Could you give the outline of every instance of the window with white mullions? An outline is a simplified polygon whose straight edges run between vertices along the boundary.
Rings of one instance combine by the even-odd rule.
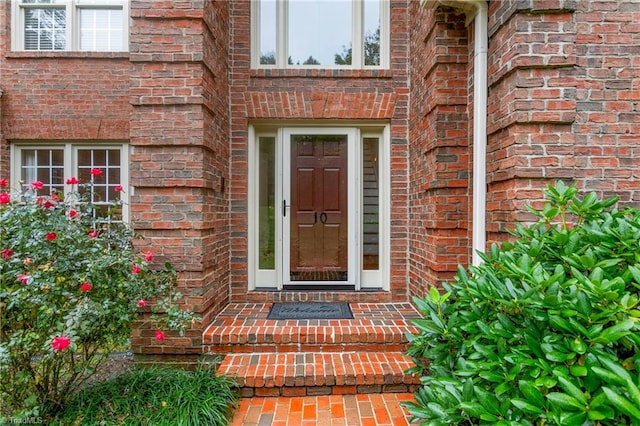
[[[91,202],[95,207],[95,215],[97,219],[108,221],[128,221],[128,209],[127,200],[129,193],[127,188],[128,176],[128,152],[126,144],[95,145],[89,146],[69,143],[37,145],[39,144],[12,144],[13,171],[12,182],[21,182],[22,190],[29,190],[32,182],[39,181],[43,183],[43,189],[38,190],[38,195],[48,195],[55,192],[63,196],[74,190],[84,193],[91,191],[92,197]],[[80,183],[76,186],[66,182],[70,177],[76,177]]]
[[[129,0],[13,0],[12,5],[12,50],[39,51],[128,51],[128,10]]]
[[[257,68],[389,68],[389,0],[252,0],[252,65]]]

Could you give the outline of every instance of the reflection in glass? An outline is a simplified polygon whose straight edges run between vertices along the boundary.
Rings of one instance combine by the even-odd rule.
[[[260,64],[265,65],[276,65],[276,0],[262,0],[259,3],[260,24],[259,25],[260,31],[259,40]]]
[[[260,269],[275,269],[275,158],[275,137],[261,137],[259,140],[259,168],[258,172],[259,180],[258,184],[259,208],[258,228],[259,232],[258,263]]]
[[[353,7],[351,1],[341,0],[325,1],[289,0],[288,63],[292,65],[332,65],[336,63],[336,56],[351,49],[352,43],[352,19]]]
[[[378,138],[364,138],[363,145],[363,177],[362,175],[363,186],[363,270],[375,270],[379,269],[379,237],[380,233],[379,224],[379,209],[380,185],[378,166]]]
[[[66,46],[66,13],[65,9],[55,8],[29,8],[24,10],[25,16],[24,44],[25,50],[64,50]]]

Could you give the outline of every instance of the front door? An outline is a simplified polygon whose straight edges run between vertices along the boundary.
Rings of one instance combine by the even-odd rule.
[[[285,220],[284,228],[289,237],[284,239],[285,249],[285,284],[335,283],[340,284],[354,282],[349,273],[349,263],[352,253],[351,239],[353,222],[350,218],[349,149],[349,134],[288,134],[285,144],[289,154],[288,183],[289,201],[288,210],[288,220]]]
[[[291,135],[291,179],[290,266],[290,281],[346,281],[348,264],[348,211],[347,176],[347,135]]]

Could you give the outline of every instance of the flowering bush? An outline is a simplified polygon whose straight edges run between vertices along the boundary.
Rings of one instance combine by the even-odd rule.
[[[132,245],[133,233],[124,223],[98,217],[96,208],[90,203],[94,177],[101,171],[95,168],[91,173],[91,181],[84,186],[74,177],[66,180],[73,190],[64,197],[59,192],[44,196],[37,193],[43,189],[42,182],[33,182],[26,189],[10,192],[7,180],[0,179],[0,399],[1,416],[21,416],[46,415],[58,409],[83,383],[107,357],[109,352],[127,343],[133,321],[140,318],[140,310],[155,312],[148,318],[159,342],[165,339],[165,328],[183,330],[195,319],[192,312],[181,309],[177,302],[182,296],[174,291],[177,275],[168,263],[163,270],[150,270],[153,253],[136,253]]]

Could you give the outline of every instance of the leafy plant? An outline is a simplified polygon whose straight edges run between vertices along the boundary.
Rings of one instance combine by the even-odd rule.
[[[545,191],[548,201],[541,211],[530,209],[540,220],[531,226],[517,225],[511,242],[492,246],[479,267],[460,268],[453,282],[445,285],[442,294],[433,287],[425,297],[413,299],[425,318],[414,321],[421,333],[409,336],[412,345],[408,352],[417,364],[413,371],[423,375],[421,387],[407,407],[415,419],[426,425],[468,424],[521,425],[640,425],[640,211],[633,209],[617,210],[615,198],[600,200],[592,193],[580,198],[575,187],[559,182]]]
[[[67,403],[51,424],[57,425],[165,425],[226,425],[238,398],[235,381],[225,376],[216,376],[215,369],[202,364],[194,371],[165,368],[135,369],[107,382],[97,384],[84,390]]]
[[[151,270],[152,253],[137,253],[132,244],[134,233],[124,224],[99,215],[97,207],[92,204],[93,180],[102,171],[94,168],[91,172],[91,181],[82,186],[74,176],[66,181],[74,190],[65,197],[58,193],[42,196],[38,194],[44,185],[37,181],[10,195],[7,180],[0,180],[0,347],[0,414],[17,421],[22,417],[46,416],[54,412],[91,376],[113,348],[120,348],[127,342],[133,321],[140,318],[140,311],[162,308],[163,315],[150,318],[157,328],[154,335],[159,341],[165,338],[164,327],[182,330],[195,318],[192,312],[180,309],[178,302],[182,295],[175,293],[176,273],[168,263],[163,270]]]

